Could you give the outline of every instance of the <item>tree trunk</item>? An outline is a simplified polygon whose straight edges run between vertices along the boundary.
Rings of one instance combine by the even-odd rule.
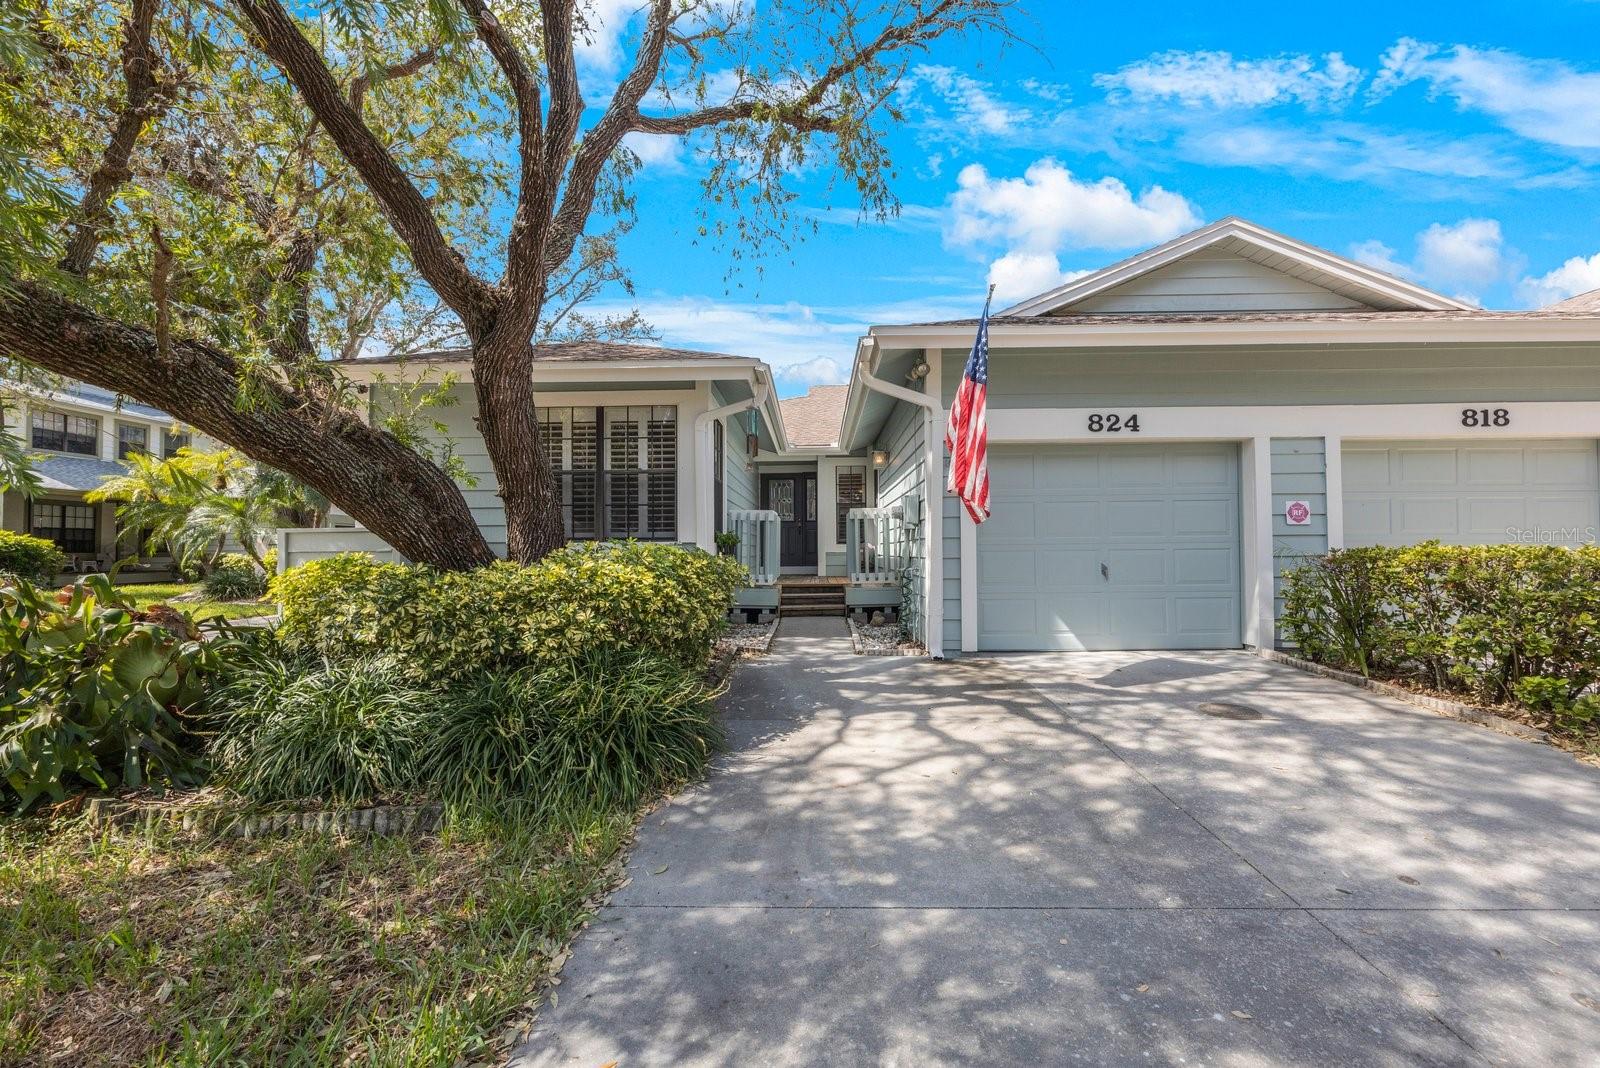
[[[479,428],[493,466],[507,521],[507,558],[528,565],[566,544],[560,494],[551,465],[539,435],[530,357],[524,345],[520,354],[495,354],[492,341],[475,353],[474,383],[479,406]]]
[[[42,368],[124,394],[157,407],[214,438],[284,472],[319,491],[410,560],[456,571],[486,565],[495,559],[455,483],[434,464],[383,431],[368,426],[349,413],[267,381],[262,400],[245,408],[238,404],[240,378],[234,359],[204,344],[175,339],[168,358],[162,358],[152,332],[111,320],[41,287],[0,277],[0,350]]]

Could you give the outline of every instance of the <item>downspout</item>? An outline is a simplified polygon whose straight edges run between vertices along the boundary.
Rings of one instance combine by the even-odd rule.
[[[697,490],[696,543],[703,549],[714,552],[715,504],[713,492],[714,478],[712,467],[714,460],[710,428],[712,422],[764,405],[770,396],[772,387],[757,374],[752,376],[752,396],[702,413],[695,417],[694,426],[697,457],[696,470],[705,483]]]
[[[924,480],[923,500],[924,514],[923,528],[924,552],[923,581],[925,636],[929,654],[936,659],[943,659],[942,639],[943,614],[942,591],[935,590],[935,582],[942,568],[936,566],[936,554],[942,552],[939,529],[943,502],[942,438],[938,436],[937,422],[942,413],[941,398],[882,380],[873,375],[869,355],[876,347],[876,340],[868,335],[858,349],[854,372],[869,390],[920,407],[923,412]]]

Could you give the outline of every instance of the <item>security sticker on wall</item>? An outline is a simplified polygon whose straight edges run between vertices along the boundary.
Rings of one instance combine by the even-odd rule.
[[[1285,506],[1285,517],[1288,525],[1296,526],[1309,525],[1311,521],[1311,513],[1310,502],[1303,500],[1289,500]]]

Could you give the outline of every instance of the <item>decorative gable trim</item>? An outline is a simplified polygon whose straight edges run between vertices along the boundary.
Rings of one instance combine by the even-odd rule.
[[[1294,275],[1378,310],[1472,310],[1470,305],[1236,217],[1228,217],[1130,258],[1097,271],[1004,310],[1001,316],[1037,316],[1059,313],[1077,303],[1148,274],[1199,251],[1221,245],[1255,250],[1264,257],[1282,257],[1303,269]]]

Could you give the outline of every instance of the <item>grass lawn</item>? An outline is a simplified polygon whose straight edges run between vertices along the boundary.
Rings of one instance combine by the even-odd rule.
[[[504,1051],[501,1037],[533,1000],[549,963],[586,919],[596,897],[607,887],[632,820],[610,815],[537,830],[490,824],[423,839],[342,838],[302,835],[253,840],[96,836],[76,824],[47,834],[38,821],[0,822],[0,1064],[294,1064],[451,1065]]]
[[[137,608],[144,608],[153,603],[160,602],[170,603],[198,619],[219,616],[229,620],[275,614],[276,606],[268,601],[249,601],[239,602],[198,599],[178,599],[193,595],[199,595],[200,587],[198,583],[158,583],[118,586],[119,592]]]

